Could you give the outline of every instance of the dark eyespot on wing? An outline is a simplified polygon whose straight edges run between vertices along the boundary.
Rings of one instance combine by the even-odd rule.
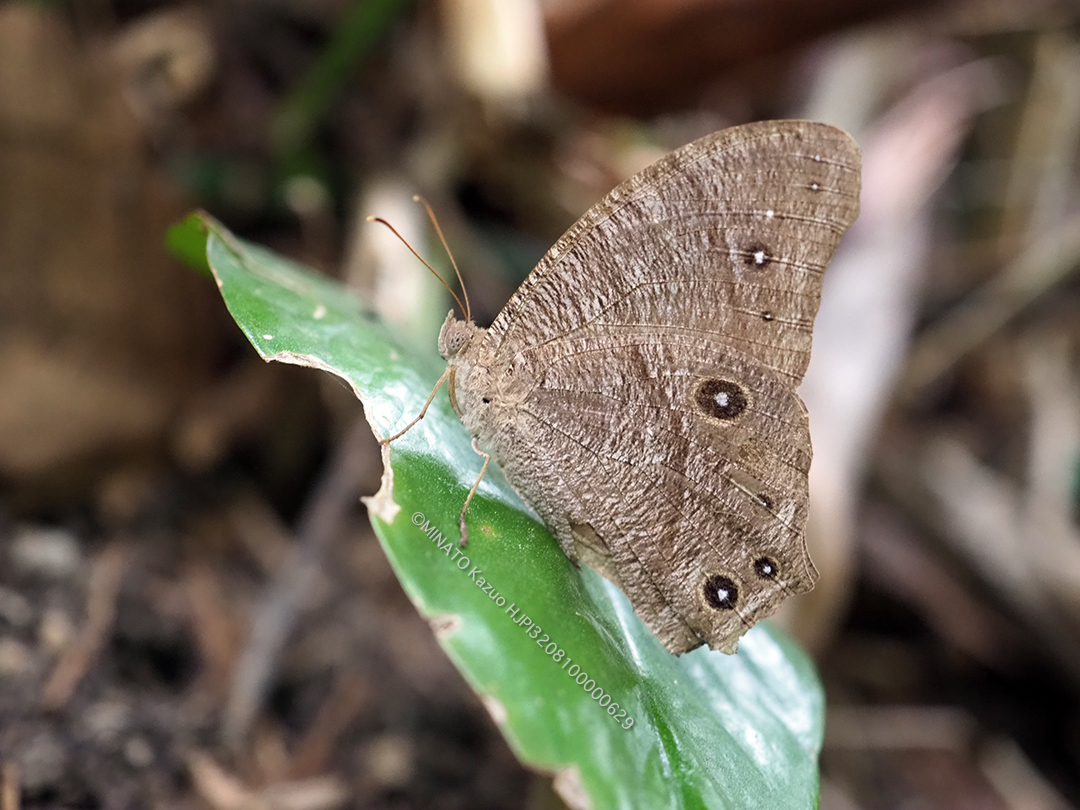
[[[704,380],[698,387],[694,396],[694,400],[699,409],[708,415],[718,419],[729,420],[737,417],[747,408],[748,400],[744,389],[733,381],[716,378]]]
[[[703,584],[703,595],[707,604],[717,610],[731,610],[738,604],[739,594],[737,584],[729,577],[717,573],[708,577]]]
[[[754,561],[754,569],[758,576],[764,579],[775,579],[779,572],[778,564],[771,557],[763,556]]]

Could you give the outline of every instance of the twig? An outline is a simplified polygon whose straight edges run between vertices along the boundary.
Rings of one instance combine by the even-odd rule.
[[[226,771],[205,752],[194,751],[187,756],[188,770],[197,793],[215,810],[331,810],[346,803],[350,797],[347,787],[338,777],[329,776],[297,781],[277,782],[258,789],[251,789],[235,775]]]
[[[235,656],[240,638],[239,627],[235,621],[230,621],[229,613],[225,606],[221,584],[213,569],[203,561],[192,561],[186,567],[183,584],[189,605],[189,613],[194,633],[204,665],[204,677],[209,690],[217,700],[224,695],[235,660]]]
[[[920,459],[906,458],[909,468],[917,471],[918,481],[911,481],[908,473],[900,471],[896,460],[881,466],[882,482],[895,497],[928,522],[1000,596],[1015,614],[1022,619],[1045,651],[1051,654],[1075,683],[1080,683],[1080,652],[1070,636],[1062,632],[1062,624],[1031,562],[1030,527],[1021,492],[1005,477],[982,465],[962,443],[954,439],[939,438],[925,442]]]
[[[824,747],[834,750],[901,750],[922,749],[961,751],[969,748],[978,726],[977,721],[965,711],[951,706],[933,706],[896,705],[878,707],[856,706],[839,706],[828,709]]]
[[[338,738],[355,718],[371,697],[369,689],[355,671],[344,671],[338,678],[330,695],[324,702],[304,735],[296,746],[290,768],[290,776],[298,779],[316,776],[326,770],[331,753]]]
[[[19,766],[11,761],[5,761],[0,772],[0,810],[20,810],[20,775]]]
[[[898,398],[904,403],[914,403],[965,356],[995,334],[1038,298],[1067,279],[1080,264],[1080,215],[1073,215],[1053,232],[1038,240],[998,274],[970,296],[966,302],[923,331],[912,348],[906,370],[898,390]]]
[[[261,705],[280,653],[295,622],[305,595],[343,521],[358,499],[360,486],[375,458],[370,430],[361,416],[351,426],[338,445],[321,479],[309,499],[298,523],[295,543],[267,589],[254,615],[246,646],[241,654],[234,674],[224,715],[222,731],[226,744],[236,750],[244,740]]]
[[[79,683],[91,666],[104,643],[113,624],[116,611],[116,599],[127,564],[127,546],[125,542],[113,541],[103,550],[93,564],[90,574],[88,585],[86,620],[76,640],[64,651],[52,672],[42,692],[41,705],[47,710],[56,710],[64,706]]]
[[[192,783],[198,795],[216,810],[270,810],[266,804],[235,776],[227,772],[206,753],[199,751],[194,751],[187,756],[187,766]]]

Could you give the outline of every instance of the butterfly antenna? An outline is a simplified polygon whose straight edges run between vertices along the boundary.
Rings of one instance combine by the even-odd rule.
[[[468,320],[469,318],[466,296],[466,305],[462,304],[461,300],[427,261],[425,261],[404,237],[387,221],[381,217],[371,216],[367,216],[367,221],[380,223],[386,226],[440,282],[446,288],[457,304],[457,305],[465,314]],[[460,273],[458,277],[460,281]]]
[[[423,205],[444,248],[450,260],[463,293],[465,301],[465,308],[466,320],[471,321],[471,311],[469,305],[469,301],[464,283],[458,267],[436,218],[432,208],[426,200],[419,195],[414,195],[413,200]]]

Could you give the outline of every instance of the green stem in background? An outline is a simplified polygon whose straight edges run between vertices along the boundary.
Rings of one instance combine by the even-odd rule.
[[[334,31],[330,40],[315,62],[282,100],[271,128],[272,154],[285,159],[307,148],[327,113],[359,66],[388,31],[399,13],[414,0],[358,0],[346,13]]]

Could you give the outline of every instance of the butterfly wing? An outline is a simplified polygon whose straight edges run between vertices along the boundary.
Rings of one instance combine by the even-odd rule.
[[[850,136],[838,129],[811,121],[758,122],[717,132],[673,152],[610,192],[557,241],[513,296],[487,332],[488,346],[501,357],[564,338],[581,330],[620,332],[660,329],[721,337],[730,346],[793,382],[801,380],[809,360],[812,324],[820,300],[821,276],[843,233],[858,215],[859,149]]]
[[[702,644],[733,652],[738,637],[790,594],[810,589],[817,576],[803,543],[810,448],[806,411],[794,390],[807,366],[823,270],[858,208],[859,152],[851,138],[835,128],[807,122],[767,122],[724,130],[680,149],[615,189],[557,242],[513,297],[484,336],[486,404],[500,412],[478,432],[516,489],[540,514],[568,554],[594,566],[626,591],[639,614],[673,653]]]

